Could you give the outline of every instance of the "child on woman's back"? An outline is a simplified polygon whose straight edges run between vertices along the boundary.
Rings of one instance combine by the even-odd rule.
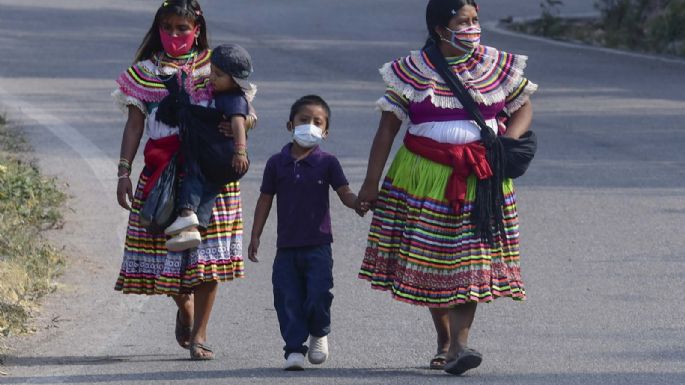
[[[321,151],[318,145],[328,135],[330,110],[326,102],[315,94],[298,99],[292,107],[287,128],[293,132],[293,141],[269,159],[265,167],[261,191],[256,207],[251,240],[248,251],[250,261],[258,262],[257,255],[261,235],[275,195],[278,203],[277,252],[274,262],[272,278],[275,306],[282,336],[285,341],[285,370],[302,370],[304,366],[304,354],[308,354],[309,361],[314,364],[324,363],[328,356],[327,336],[330,331],[330,311],[333,295],[330,290],[333,286],[331,244],[332,240],[329,201],[329,185],[335,190],[344,205],[361,213],[363,209],[357,205],[357,196],[351,190],[338,160],[331,154]],[[304,345],[309,336],[309,348]]]
[[[247,80],[253,70],[249,53],[242,47],[236,44],[225,44],[213,49],[211,56],[211,71],[209,80],[214,92],[214,107],[230,120],[233,139],[233,151],[232,164],[236,177],[245,173],[248,168],[246,129],[246,119],[249,114],[249,104],[256,92],[256,87]],[[194,248],[200,243],[201,237],[197,226],[206,226],[210,219],[214,201],[226,180],[216,181],[211,170],[202,170],[197,160],[186,156],[184,167],[185,175],[181,184],[179,200],[177,208],[179,215],[175,221],[165,229],[165,234],[173,236],[165,244],[170,251],[179,251]],[[198,151],[208,151],[199,147]],[[190,127],[196,130],[200,127]],[[195,151],[187,152],[192,155]],[[221,169],[216,173],[223,173]]]

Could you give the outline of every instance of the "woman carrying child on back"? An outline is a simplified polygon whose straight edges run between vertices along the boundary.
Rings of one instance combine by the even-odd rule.
[[[214,359],[214,354],[207,344],[207,326],[217,290],[217,283],[243,277],[244,269],[242,254],[242,216],[239,184],[235,182],[222,186],[212,204],[211,217],[205,229],[201,231],[201,243],[195,248],[180,252],[168,251],[166,245],[167,237],[162,233],[152,233],[141,225],[139,213],[147,195],[162,171],[180,147],[179,127],[169,126],[156,119],[159,104],[169,93],[164,84],[165,79],[175,78],[188,94],[192,104],[208,106],[213,98],[209,85],[210,67],[206,22],[199,4],[194,0],[170,0],[164,2],[157,11],[153,24],[145,36],[136,55],[135,63],[120,75],[117,81],[119,87],[113,94],[117,103],[128,111],[128,118],[124,129],[118,173],[117,199],[120,205],[130,212],[122,265],[115,289],[126,294],[166,294],[173,298],[178,308],[176,315],[176,339],[180,346],[190,350],[191,359],[200,360]],[[139,146],[144,130],[149,136],[144,153],[145,165],[134,192],[130,178],[131,164]]]

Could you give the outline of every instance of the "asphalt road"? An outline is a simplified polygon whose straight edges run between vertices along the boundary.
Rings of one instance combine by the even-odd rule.
[[[0,111],[28,133],[43,171],[62,180],[70,195],[65,228],[49,235],[70,256],[69,266],[59,291],[49,297],[36,323],[36,335],[11,340],[15,353],[4,364],[0,384],[271,384],[555,384],[685,384],[685,308],[681,303],[685,271],[685,157],[684,146],[685,62],[559,44],[501,32],[489,24],[482,39],[489,45],[530,56],[527,76],[541,86],[533,101],[540,150],[530,172],[518,181],[521,223],[523,271],[530,299],[523,304],[504,299],[479,307],[471,343],[486,355],[482,366],[461,379],[426,369],[436,346],[427,310],[391,301],[387,294],[370,290],[356,275],[363,253],[370,216],[362,220],[335,200],[333,207],[335,281],[330,361],[300,373],[282,372],[281,341],[271,297],[270,266],[275,249],[275,219],[271,217],[262,240],[261,264],[247,263],[247,279],[221,285],[209,332],[218,357],[214,362],[190,362],[173,338],[174,309],[169,298],[124,296],[112,290],[121,260],[126,213],[117,206],[115,170],[124,118],[109,99],[117,74],[129,65],[160,1],[71,1],[0,0]],[[360,187],[379,115],[372,103],[384,92],[377,67],[420,46],[425,37],[423,1],[368,1],[203,1],[212,43],[237,42],[253,54],[256,70],[253,80],[261,87],[255,104],[261,120],[250,140],[253,168],[241,184],[248,235],[264,162],[288,140],[285,124],[290,103],[305,93],[318,93],[332,103],[332,132],[325,148],[339,156],[354,190]],[[482,19],[489,23],[506,16],[529,17],[539,14],[539,1],[481,1]],[[567,14],[591,14],[593,0],[567,2]]]

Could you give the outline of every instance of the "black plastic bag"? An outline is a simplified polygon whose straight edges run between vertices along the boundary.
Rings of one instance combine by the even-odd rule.
[[[176,211],[175,207],[176,203],[177,187],[177,155],[174,155],[169,162],[160,176],[155,185],[148,195],[139,213],[139,218],[140,224],[152,233],[160,233],[174,221],[176,217]]]

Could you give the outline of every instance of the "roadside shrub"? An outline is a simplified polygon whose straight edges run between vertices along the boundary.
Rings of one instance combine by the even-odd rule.
[[[684,45],[685,37],[685,0],[599,0],[596,5],[601,14],[602,23],[604,31],[603,42],[606,46],[625,49],[636,49],[640,51],[681,55],[685,55]]]
[[[651,18],[646,21],[645,26],[645,31],[649,44],[653,45],[656,51],[677,55],[685,55],[685,0],[673,0],[668,2],[663,10],[659,11]]]
[[[30,331],[28,324],[33,310],[37,307],[38,300],[55,289],[55,278],[59,275],[64,264],[64,259],[59,252],[49,245],[42,235],[43,230],[60,227],[61,223],[60,209],[65,199],[64,194],[58,189],[55,179],[43,177],[35,165],[25,160],[25,156],[14,151],[19,148],[27,148],[26,142],[15,132],[8,129],[0,116],[0,351],[3,351],[3,341],[1,337]]]

